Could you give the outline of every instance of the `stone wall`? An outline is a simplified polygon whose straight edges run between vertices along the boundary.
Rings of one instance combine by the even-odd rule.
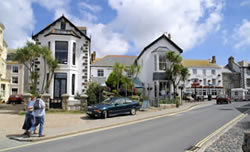
[[[236,72],[234,73],[225,73],[221,74],[223,75],[223,86],[226,94],[230,96],[231,98],[231,89],[234,88],[239,88],[241,87],[240,83],[241,85],[241,77],[240,73],[236,73]]]

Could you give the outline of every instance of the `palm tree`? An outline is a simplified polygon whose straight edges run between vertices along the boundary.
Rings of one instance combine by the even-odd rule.
[[[32,88],[31,93],[34,94],[38,94],[37,89],[37,85],[39,77],[39,74],[35,66],[35,62],[37,58],[41,57],[43,60],[44,66],[44,70],[43,77],[42,88],[38,89],[42,92],[39,93],[44,93],[44,90],[47,90],[51,80],[47,82],[46,86],[45,84],[47,71],[47,65],[48,67],[48,73],[51,74],[51,78],[53,76],[55,68],[57,68],[58,65],[56,60],[52,57],[51,51],[46,47],[42,47],[31,42],[27,42],[26,44],[27,45],[22,48],[17,49],[16,53],[13,56],[13,60],[17,61],[25,66],[28,70],[31,76],[30,77]],[[45,89],[44,87],[45,85]]]
[[[172,51],[170,51],[166,53],[166,58],[168,62],[169,66],[167,66],[166,71],[166,76],[167,80],[168,80],[172,83],[174,90],[174,98],[176,98],[177,86],[179,85],[180,81],[184,81],[188,78],[189,74],[189,73],[188,69],[181,64],[182,60],[182,57],[178,54]]]
[[[129,70],[129,71],[133,77],[133,79],[137,78],[137,76],[141,69],[141,67],[142,66],[133,64],[131,65],[130,66],[128,70]]]
[[[119,82],[122,76],[122,72],[123,73],[125,69],[125,65],[121,64],[116,62],[113,67],[113,72],[117,77],[117,90],[119,93],[119,84],[120,86]]]

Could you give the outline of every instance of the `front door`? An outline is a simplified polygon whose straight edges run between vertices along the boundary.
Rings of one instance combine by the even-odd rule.
[[[67,74],[65,73],[56,73],[54,76],[54,101],[52,101],[52,108],[62,108],[62,95],[67,93]]]

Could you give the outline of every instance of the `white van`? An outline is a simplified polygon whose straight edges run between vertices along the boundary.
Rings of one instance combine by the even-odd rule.
[[[231,90],[231,100],[234,101],[243,101],[250,100],[250,95],[247,89],[239,88],[234,88],[232,89]]]

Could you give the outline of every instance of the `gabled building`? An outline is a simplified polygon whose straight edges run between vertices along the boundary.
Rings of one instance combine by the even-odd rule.
[[[100,84],[105,85],[105,81],[108,79],[109,75],[112,71],[113,70],[112,68],[116,62],[124,65],[128,68],[130,65],[134,64],[134,62],[136,58],[136,56],[117,55],[107,55],[102,58],[98,58],[98,59],[95,58],[96,54],[97,53],[93,52],[92,57],[93,62],[92,62],[90,66],[91,68],[91,74],[90,78],[92,82],[96,82]],[[129,73],[125,73],[128,75],[129,77]]]
[[[87,31],[85,27],[77,27],[63,15],[59,18],[36,34],[32,36],[33,40],[38,44],[43,46],[47,46],[52,52],[53,57],[59,62],[59,66],[56,70],[51,84],[49,88],[49,93],[52,99],[57,101],[61,103],[62,95],[65,94],[69,95],[69,100],[73,101],[77,100],[74,97],[78,94],[84,93],[87,89],[89,79],[90,71],[90,44],[91,40],[87,35]],[[41,59],[37,59],[36,63],[37,67],[41,74],[39,82],[42,82],[44,70],[42,64],[43,61]],[[43,84],[39,83],[40,87]]]
[[[246,61],[235,62],[234,59],[235,58],[231,56],[228,60],[228,64],[224,67],[223,78],[223,82],[225,86],[226,93],[229,95],[231,95],[231,89],[234,88],[241,88],[249,90],[250,93],[250,64]]]
[[[144,95],[149,97],[150,101],[155,101],[157,104],[160,98],[164,98],[167,93],[173,92],[173,88],[169,81],[170,80],[166,80],[165,70],[168,65],[168,63],[165,56],[168,51],[173,51],[178,54],[182,54],[183,50],[171,40],[171,38],[170,34],[166,35],[167,34],[163,34],[144,48],[139,54],[135,61],[136,64],[141,66],[141,72],[137,75],[140,80],[144,85]]]
[[[6,77],[6,69],[7,63],[6,65],[7,52],[7,48],[8,46],[4,39],[3,35],[5,28],[5,26],[4,25],[0,23],[0,100],[5,101],[7,101],[9,96],[9,87],[10,83],[9,83],[10,81],[8,77]]]
[[[214,55],[211,60],[199,60],[187,59],[183,59],[182,63],[184,67],[188,68],[190,76],[184,85],[185,89],[183,90],[186,92],[191,93],[194,95],[203,96],[204,98],[208,98],[208,94],[212,96],[212,98],[216,98],[216,96],[224,92],[223,88],[222,75],[222,67],[216,64],[216,59]]]

